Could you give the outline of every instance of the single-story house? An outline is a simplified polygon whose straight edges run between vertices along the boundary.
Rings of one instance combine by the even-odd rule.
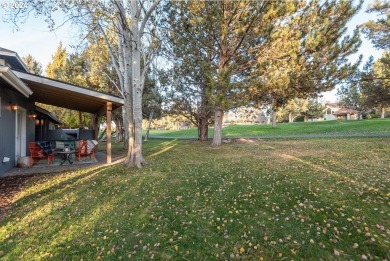
[[[51,128],[60,123],[51,113],[35,105],[36,102],[91,113],[94,120],[94,134],[97,138],[98,126],[98,116],[107,115],[107,123],[111,121],[111,111],[123,105],[123,99],[106,93],[100,92],[29,73],[28,69],[16,52],[2,48],[0,48],[0,158],[0,176],[16,165],[18,157],[29,156],[28,142],[32,141],[43,140],[47,138],[46,131]],[[111,163],[111,146],[107,146],[107,162]],[[108,138],[111,130],[108,127],[107,134]],[[110,137],[106,142],[111,143]]]
[[[351,109],[343,107],[340,107],[338,104],[334,103],[326,103],[325,105],[326,107],[324,117],[325,120],[354,120],[358,119],[358,111]]]

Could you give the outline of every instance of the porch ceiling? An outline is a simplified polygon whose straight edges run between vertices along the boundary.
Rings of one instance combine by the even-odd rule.
[[[21,79],[33,92],[33,93],[30,97],[37,102],[84,112],[102,115],[106,112],[105,107],[107,102],[111,102],[113,110],[122,106],[124,102],[122,98],[84,88],[66,83],[39,76],[18,71],[13,71],[17,77]]]

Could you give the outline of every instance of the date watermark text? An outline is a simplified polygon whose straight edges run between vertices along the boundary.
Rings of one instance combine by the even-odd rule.
[[[15,1],[13,2],[0,2],[0,8],[3,9],[21,9],[26,8],[28,7],[28,3],[20,1]]]

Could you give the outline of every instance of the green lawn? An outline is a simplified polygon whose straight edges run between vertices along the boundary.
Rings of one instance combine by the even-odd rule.
[[[304,135],[323,134],[330,135],[361,134],[390,134],[390,118],[384,119],[361,120],[339,121],[328,121],[300,123],[287,123],[277,124],[277,128],[273,129],[270,125],[232,125],[228,126],[223,129],[223,136],[227,137],[246,136],[246,137],[253,136],[267,136]],[[187,138],[197,138],[197,129],[187,129],[185,130],[176,131],[158,130],[151,130],[149,135],[154,136],[178,137]],[[209,133],[209,137],[212,138],[213,129],[211,127]]]
[[[144,260],[215,260],[239,259],[250,260],[368,260],[390,260],[390,190],[390,138],[346,138],[341,139],[275,140],[225,143],[221,148],[211,148],[208,144],[191,141],[163,140],[151,140],[143,147],[148,164],[140,170],[126,168],[122,165],[107,166],[59,174],[43,175],[31,180],[10,209],[0,228],[0,260],[117,260],[121,259]]]

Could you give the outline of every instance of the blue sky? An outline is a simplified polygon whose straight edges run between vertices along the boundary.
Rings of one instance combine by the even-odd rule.
[[[362,35],[361,37],[362,41],[362,44],[358,53],[351,55],[349,58],[350,61],[357,61],[358,57],[362,54],[363,56],[363,60],[361,68],[371,55],[376,59],[380,58],[383,52],[382,50],[375,49],[369,40]],[[362,8],[358,14],[354,17],[352,19],[349,24],[349,33],[350,35],[355,27],[367,21],[372,20],[377,20],[377,15],[374,13],[367,13],[365,12],[370,4],[374,1],[371,0],[365,0]],[[327,92],[323,93],[323,97],[324,101],[330,101],[335,102],[337,99],[336,95],[337,93],[337,89]]]
[[[77,35],[74,30],[72,32],[72,27],[68,26],[64,26],[54,31],[50,31],[46,23],[43,18],[36,18],[32,16],[23,24],[19,24],[20,31],[16,31],[13,24],[4,22],[6,15],[5,9],[0,7],[0,15],[1,19],[0,24],[1,39],[0,40],[0,47],[12,50],[18,53],[20,57],[30,54],[41,63],[44,69],[51,60],[51,57],[55,52],[60,41],[62,41],[63,45],[70,50],[69,45],[77,43]],[[0,6],[7,1],[0,0]]]
[[[0,0],[0,14],[1,19],[0,24],[0,47],[16,51],[20,57],[30,54],[41,63],[44,69],[45,69],[61,40],[63,44],[71,53],[70,45],[76,45],[78,40],[77,30],[68,25],[61,27],[55,31],[51,32],[44,21],[44,18],[36,18],[32,16],[23,24],[19,26],[22,31],[14,31],[12,25],[3,21],[5,17],[5,8],[1,7],[1,3],[9,3],[9,1]],[[363,43],[358,54],[356,54],[350,57],[350,61],[355,61],[361,53],[364,57],[365,62],[371,54],[375,59],[379,58],[383,52],[373,48],[372,44],[362,36]],[[365,2],[363,7],[359,14],[352,19],[349,26],[351,32],[357,25],[370,20],[376,20],[376,13],[367,14],[365,11],[372,0],[370,0]],[[324,93],[324,100],[336,101],[336,90]],[[61,20],[60,16],[57,20]]]

